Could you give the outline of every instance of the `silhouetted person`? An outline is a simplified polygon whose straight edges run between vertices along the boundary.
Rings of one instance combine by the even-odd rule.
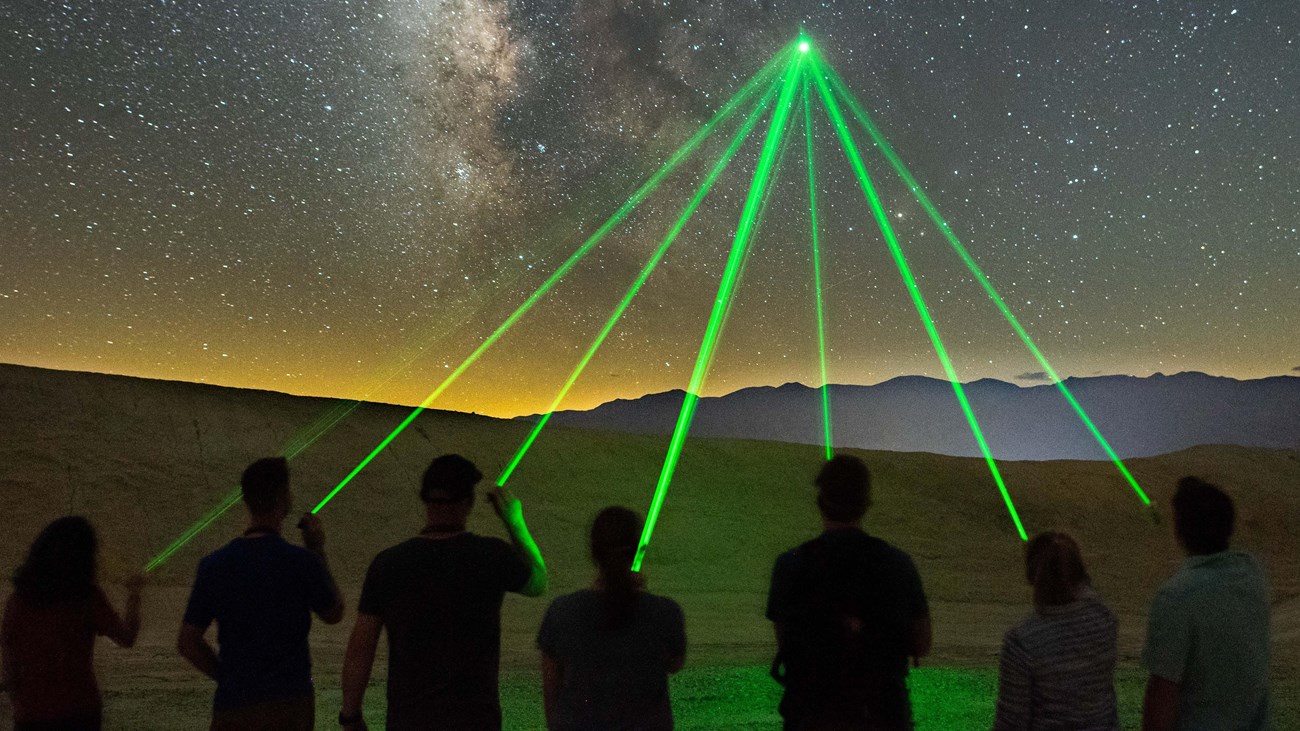
[[[1172,501],[1175,536],[1188,557],[1180,570],[1158,590],[1151,607],[1142,662],[1150,673],[1144,701],[1143,731],[1201,731],[1258,731],[1272,728],[1269,704],[1269,593],[1264,572],[1253,555],[1228,548],[1236,517],[1232,500],[1217,487],[1194,477],[1180,479]]]
[[[909,659],[928,655],[932,640],[928,605],[917,570],[908,554],[862,531],[860,523],[870,503],[870,475],[866,465],[856,457],[840,455],[827,462],[815,480],[818,504],[825,531],[817,538],[779,556],[774,566],[766,616],[774,623],[778,648],[772,674],[786,686],[780,709],[787,731],[846,729],[891,731],[912,728],[911,707],[905,680],[909,670]]]
[[[200,560],[178,640],[178,650],[190,663],[217,682],[211,727],[212,731],[294,731],[314,729],[315,702],[308,640],[312,612],[329,625],[342,620],[343,603],[324,556],[325,534],[317,516],[305,514],[299,524],[305,548],[294,546],[281,537],[280,532],[293,504],[287,462],[279,457],[257,460],[244,471],[241,482],[243,499],[249,512],[249,526],[244,534]],[[219,653],[214,651],[203,635],[215,620]]]
[[[472,462],[455,454],[436,457],[424,474],[420,491],[427,523],[417,536],[381,552],[370,565],[362,590],[356,623],[347,647],[343,671],[343,707],[338,720],[345,730],[366,729],[361,710],[381,630],[388,631],[387,729],[500,730],[502,722],[498,686],[501,605],[506,591],[536,597],[546,592],[547,576],[543,559],[524,522],[521,503],[500,488],[487,493],[513,544],[468,532],[466,523],[474,505],[474,488],[482,476]]]
[[[590,552],[598,571],[593,587],[557,598],[549,607],[540,626],[537,641],[542,653],[543,696],[548,729],[552,731],[579,731],[598,728],[625,731],[669,731],[674,727],[667,678],[683,666],[686,648],[684,617],[680,606],[673,600],[645,592],[642,578],[631,570],[643,525],[640,516],[624,507],[607,507],[597,515],[590,531]]]
[[[0,650],[3,660],[3,685],[11,695],[16,731],[93,731],[101,728],[103,705],[93,666],[95,636],[106,636],[121,647],[131,647],[139,634],[142,576],[129,581],[125,619],[117,614],[96,581],[98,542],[93,528],[84,517],[72,516],[56,519],[38,535],[14,577],[14,592],[7,602],[0,631]]]
[[[1120,731],[1113,677],[1117,656],[1117,618],[1093,590],[1077,543],[1065,533],[1047,532],[1036,536],[1027,544],[1025,565],[1027,582],[1033,587],[1034,613],[1006,633],[1001,650],[998,703],[994,731],[1026,731],[1068,729],[1075,731]]]

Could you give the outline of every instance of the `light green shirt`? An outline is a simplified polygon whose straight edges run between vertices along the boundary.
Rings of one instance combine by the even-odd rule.
[[[1188,557],[1180,571],[1159,589],[1152,604],[1142,659],[1149,672],[1179,685],[1178,731],[1270,731],[1272,727],[1269,706],[1269,595],[1265,576],[1256,559],[1248,553],[1231,550],[1209,555]]]

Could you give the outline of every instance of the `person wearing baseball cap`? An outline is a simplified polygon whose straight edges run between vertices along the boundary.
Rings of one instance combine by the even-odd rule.
[[[364,730],[363,700],[381,631],[388,632],[387,729],[428,729],[433,718],[441,729],[501,729],[502,720],[498,687],[500,644],[500,610],[506,591],[537,598],[547,590],[545,562],[524,521],[521,502],[499,487],[486,493],[511,541],[469,533],[467,523],[475,502],[475,487],[483,475],[469,459],[451,453],[434,459],[424,474],[419,494],[427,522],[416,536],[381,552],[371,563],[363,584],[356,622],[346,651],[343,672],[343,704],[338,723],[348,731]]]

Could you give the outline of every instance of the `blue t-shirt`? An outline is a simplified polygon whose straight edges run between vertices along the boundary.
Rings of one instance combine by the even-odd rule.
[[[312,612],[324,612],[336,603],[329,573],[318,556],[277,536],[235,539],[200,561],[183,622],[205,631],[214,620],[218,626],[219,666],[214,708],[218,710],[240,707],[271,699],[299,696],[313,692],[310,655],[307,640]]]
[[[539,628],[537,643],[542,652],[559,663],[563,671],[554,728],[560,731],[602,731],[610,728],[625,731],[669,731],[674,727],[667,685],[669,662],[684,657],[686,645],[683,611],[674,600],[642,592],[638,594],[627,622],[617,627],[609,627],[602,593],[591,590],[583,590],[557,598],[548,609]]]

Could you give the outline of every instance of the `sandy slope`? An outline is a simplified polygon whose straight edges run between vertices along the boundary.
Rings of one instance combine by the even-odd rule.
[[[102,530],[104,578],[115,581],[137,568],[232,488],[245,462],[276,451],[335,403],[270,393],[0,366],[0,493],[3,497],[4,537],[0,542],[0,573],[10,574],[28,543],[45,521],[69,511],[87,514]],[[686,449],[646,566],[652,589],[678,597],[687,609],[693,661],[726,664],[766,661],[771,646],[762,608],[770,564],[778,552],[814,534],[817,526],[809,487],[821,450],[804,446],[728,440],[694,440]],[[914,554],[935,607],[939,663],[988,665],[1005,628],[1027,610],[1020,570],[1021,546],[982,461],[917,453],[866,452],[877,482],[868,528]],[[1030,531],[1060,526],[1073,532],[1084,545],[1097,588],[1122,613],[1123,653],[1131,660],[1141,644],[1144,609],[1158,583],[1178,566],[1166,520],[1156,525],[1110,464],[1093,462],[1003,463],[1008,484]],[[583,543],[588,521],[599,507],[616,502],[645,510],[665,448],[665,439],[555,428],[543,435],[512,481],[551,567],[555,592],[571,591],[591,579]],[[411,535],[421,522],[415,482],[431,455],[454,450],[477,460],[491,479],[524,436],[526,425],[463,414],[427,412],[324,511],[335,573],[352,599],[368,561],[379,549]],[[1222,483],[1239,500],[1240,544],[1262,555],[1273,581],[1280,675],[1294,683],[1300,669],[1300,455],[1293,451],[1205,447],[1129,463],[1158,504],[1165,504],[1176,477],[1191,472]],[[116,688],[197,682],[170,650],[195,560],[242,530],[238,509],[217,522],[151,577],[146,632],[139,652],[100,652]],[[407,413],[406,408],[365,404],[293,462],[295,491],[303,508],[315,502]],[[531,639],[544,602],[511,598],[506,611],[505,661],[512,666],[535,667]],[[317,628],[313,639],[319,668],[337,668],[345,628]],[[477,531],[501,534],[485,505],[474,518]]]

